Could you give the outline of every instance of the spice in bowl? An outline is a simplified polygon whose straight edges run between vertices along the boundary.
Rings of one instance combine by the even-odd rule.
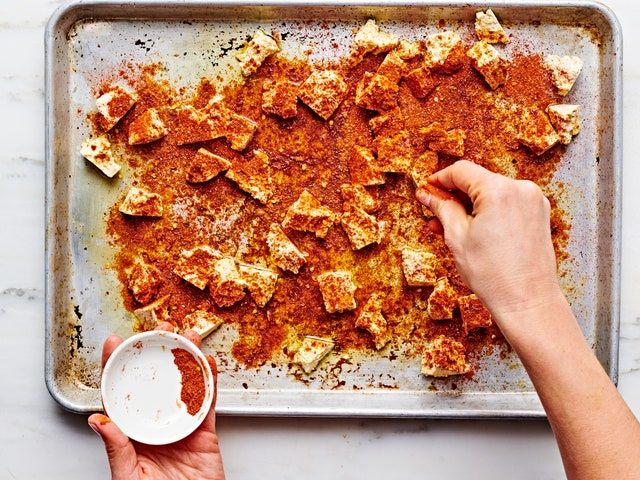
[[[174,362],[181,374],[181,390],[180,399],[185,404],[190,415],[196,415],[201,408],[205,398],[205,394],[206,390],[203,372],[198,363],[191,353],[181,348],[175,348],[171,350],[174,357]]]

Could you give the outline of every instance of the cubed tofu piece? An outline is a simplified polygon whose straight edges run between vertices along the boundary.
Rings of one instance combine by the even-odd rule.
[[[457,33],[450,31],[445,31],[428,36],[425,41],[425,65],[434,71],[440,73],[452,73],[460,69],[464,63],[464,50],[461,38]]]
[[[469,367],[466,360],[466,352],[463,344],[451,338],[440,335],[425,345],[425,347],[422,358],[422,373],[427,376],[440,377],[444,377],[463,374],[469,372]]]
[[[457,129],[445,130],[443,126],[438,122],[434,122],[428,126],[420,129],[420,133],[427,143],[429,148],[433,151],[457,157],[464,157],[464,143],[466,135],[463,129]]]
[[[331,70],[316,70],[303,82],[298,91],[298,98],[322,118],[326,120],[330,118],[343,100],[348,90],[348,86],[341,75],[335,71]]]
[[[254,34],[251,40],[243,50],[236,54],[236,58],[240,63],[241,71],[244,76],[249,76],[256,72],[265,60],[270,56],[278,52],[280,48],[274,38],[268,35],[261,30],[257,30]]]
[[[224,319],[213,313],[205,310],[197,310],[186,315],[183,320],[183,331],[188,329],[194,331],[203,339],[215,331],[224,323]]]
[[[479,40],[489,43],[507,43],[509,39],[505,31],[492,10],[489,9],[484,12],[476,12],[475,30]]]
[[[377,54],[390,51],[391,50],[398,45],[398,39],[392,34],[381,31],[379,27],[373,19],[369,19],[366,23],[357,33],[355,39],[355,46],[363,52],[361,53],[372,53]]]
[[[360,209],[368,213],[371,213],[377,210],[380,206],[380,202],[361,184],[343,184],[341,187],[341,194],[344,202],[343,205],[343,210]]]
[[[377,70],[375,74],[384,76],[392,82],[397,84],[407,72],[407,64],[400,56],[398,52],[394,50],[387,54]]]
[[[408,248],[402,249],[402,267],[405,279],[409,286],[429,286],[434,285],[437,279],[437,274],[438,260],[436,256],[430,252],[423,250],[419,250]]]
[[[566,145],[570,143],[573,137],[580,132],[580,105],[560,104],[557,105],[551,105],[547,107],[547,113],[549,116],[550,121],[558,134],[561,143]]]
[[[186,175],[187,181],[191,183],[202,183],[207,182],[214,178],[222,172],[230,168],[232,164],[230,161],[203,148],[200,148],[194,156],[192,165],[188,169]]]
[[[154,330],[158,325],[159,323],[169,321],[170,317],[169,312],[169,301],[170,295],[165,295],[154,302],[141,308],[135,309],[133,312],[136,319],[133,328],[137,332]]]
[[[563,96],[567,95],[572,88],[580,73],[583,66],[583,62],[578,56],[567,56],[547,55],[545,58],[545,63],[551,73],[552,81],[559,94]]]
[[[357,307],[355,297],[356,286],[353,281],[352,274],[346,271],[333,271],[320,274],[317,279],[324,302],[325,309],[329,313],[341,312],[355,309]]]
[[[391,337],[388,330],[387,322],[382,313],[382,300],[377,294],[373,294],[361,309],[356,320],[356,327],[367,330],[371,335],[374,341],[375,346],[377,350],[381,349],[390,341]]]
[[[172,272],[201,290],[205,289],[212,274],[213,268],[216,261],[222,258],[221,253],[208,246],[204,245],[187,250],[182,250]]]
[[[111,150],[111,145],[106,136],[98,136],[100,137],[91,138],[82,142],[80,151],[81,155],[100,170],[103,174],[110,178],[117,174],[122,167],[114,161]]]
[[[154,265],[147,263],[142,257],[136,257],[132,265],[125,270],[127,277],[127,286],[136,301],[142,304],[148,304],[156,297],[162,284],[159,270]]]
[[[425,66],[421,66],[408,73],[405,79],[407,85],[414,96],[419,99],[425,98],[430,93],[441,83],[441,78],[431,73],[430,69]]]
[[[124,116],[133,106],[137,102],[138,98],[137,94],[128,88],[116,85],[109,88],[106,92],[96,99],[96,105],[100,116],[98,122],[102,130],[107,131],[111,130]]]
[[[304,189],[298,198],[288,209],[282,223],[283,227],[295,230],[312,232],[319,238],[324,238],[327,234],[330,227],[335,223],[336,217],[332,210],[324,206],[310,193]]]
[[[353,183],[369,186],[377,185],[381,185],[385,183],[385,179],[384,175],[377,167],[377,162],[371,150],[366,147],[355,145],[348,159],[348,165],[350,177]]]
[[[129,145],[137,145],[150,143],[160,139],[167,135],[168,131],[157,109],[153,108],[149,108],[139,116],[133,120],[129,126],[128,135],[128,141]]]
[[[432,151],[427,151],[418,157],[417,157],[412,166],[410,174],[416,188],[419,189],[423,189],[427,188],[429,176],[436,172],[438,167],[438,157],[436,153]]]
[[[375,217],[369,214],[363,210],[358,208],[353,208],[343,213],[341,217],[341,224],[343,229],[347,235],[351,244],[353,250],[359,250],[371,244],[381,242],[383,230],[382,227]]]
[[[250,295],[258,306],[263,307],[267,304],[274,294],[279,275],[275,272],[266,268],[253,265],[241,264],[239,268],[240,275],[247,285]]]
[[[170,112],[173,118],[173,126],[172,131],[173,137],[177,145],[184,145],[202,142],[211,140],[225,136],[228,119],[227,111],[225,111],[217,117],[211,115],[209,110],[205,109],[198,109],[191,105],[182,105],[177,107],[172,108]]]
[[[299,270],[306,262],[305,256],[286,235],[278,224],[271,224],[267,239],[267,243],[272,261],[281,269],[295,273],[298,273]]]
[[[132,216],[161,217],[163,216],[163,206],[162,197],[158,194],[149,192],[141,188],[135,187],[131,187],[122,203],[119,207],[119,211],[124,214]]]
[[[209,290],[214,301],[219,307],[228,307],[233,305],[245,297],[247,285],[240,275],[235,260],[230,257],[224,257],[214,262],[209,286]]]
[[[428,299],[428,303],[427,312],[429,317],[433,320],[445,320],[453,318],[453,311],[457,305],[457,294],[446,277],[443,277],[436,280],[434,287],[434,289]]]
[[[276,115],[284,119],[295,117],[297,114],[297,96],[298,84],[287,80],[280,80],[276,81],[268,80],[263,83],[262,108],[264,112]]]
[[[229,141],[231,149],[238,151],[242,151],[246,149],[253,137],[257,129],[257,123],[245,116],[229,111],[229,121],[226,128],[225,137]]]
[[[398,85],[390,80],[386,76],[365,72],[356,89],[355,104],[363,108],[379,112],[383,112],[392,109],[397,106]]]
[[[466,334],[478,329],[490,327],[492,324],[492,318],[491,314],[481,301],[475,294],[472,294],[467,296],[463,296],[458,299],[458,302],[461,315],[463,328]]]
[[[531,149],[535,154],[540,155],[548,150],[561,140],[554,129],[547,116],[542,110],[534,108],[532,109],[526,109],[523,111],[518,130],[518,140],[524,145]]]
[[[405,129],[405,119],[404,115],[399,107],[398,107],[369,119],[369,125],[372,131],[375,136],[390,136],[399,132]]]
[[[478,41],[467,51],[467,55],[471,60],[473,67],[481,74],[488,85],[494,90],[507,81],[509,63],[493,46],[483,41]]]
[[[422,55],[423,55],[423,49],[421,44],[417,41],[412,42],[404,40],[401,40],[395,50],[398,56],[403,60],[407,61],[412,60]]]
[[[379,137],[376,139],[378,160],[378,167],[382,172],[397,173],[405,173],[409,172],[413,162],[414,148],[412,137],[407,131],[402,131],[390,137]]]
[[[249,161],[235,164],[226,172],[225,176],[236,183],[241,189],[263,204],[267,203],[273,194],[271,171],[269,158],[267,154],[260,150],[254,150],[252,157]]]
[[[293,362],[297,364],[308,374],[314,370],[320,362],[334,347],[334,343],[332,340],[311,336],[306,336],[303,341],[300,347],[297,351],[294,357]]]

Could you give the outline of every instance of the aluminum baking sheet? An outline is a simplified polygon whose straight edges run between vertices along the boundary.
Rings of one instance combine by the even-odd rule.
[[[338,1],[258,3],[110,2],[77,2],[66,5],[53,15],[46,30],[47,188],[46,382],[52,395],[64,408],[78,413],[100,410],[99,363],[101,343],[108,334],[131,335],[130,314],[124,310],[115,273],[106,267],[113,254],[104,232],[104,214],[126,187],[131,173],[125,170],[124,180],[114,185],[88,167],[77,151],[88,130],[85,113],[94,107],[90,88],[124,63],[164,63],[173,82],[193,85],[202,76],[227,75],[235,46],[259,27],[286,34],[284,54],[293,55],[310,46],[316,59],[337,51],[329,45],[338,42],[337,54],[346,54],[355,28],[371,17],[404,39],[422,38],[435,30],[437,22],[471,32],[475,11],[488,6],[485,2],[382,2],[376,4]],[[499,3],[492,7],[514,39],[505,51],[526,43],[536,52],[579,55],[585,63],[581,76],[566,101],[583,105],[583,132],[573,141],[553,180],[564,183],[560,204],[569,212],[572,229],[568,249],[571,260],[564,263],[563,285],[585,334],[609,376],[616,381],[619,308],[621,129],[621,31],[613,13],[598,3]],[[435,380],[422,377],[418,359],[400,356],[392,361],[375,355],[343,361],[335,352],[307,385],[292,378],[286,367],[267,365],[258,369],[238,369],[228,352],[237,332],[227,325],[205,343],[205,349],[217,355],[220,368],[218,411],[222,414],[443,417],[533,417],[545,414],[521,363],[512,352],[496,352],[480,359],[479,373],[471,380]]]

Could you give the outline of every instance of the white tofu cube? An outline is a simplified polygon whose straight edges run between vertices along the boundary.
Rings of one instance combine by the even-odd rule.
[[[446,277],[442,277],[437,280],[434,286],[434,289],[428,299],[427,312],[429,317],[433,320],[447,320],[453,318],[453,311],[457,305],[457,301],[458,297],[455,290],[451,285]]]
[[[129,145],[135,145],[146,144],[160,139],[167,135],[168,131],[164,123],[159,114],[158,110],[154,108],[148,109],[139,116],[129,125],[128,138]]]
[[[532,150],[535,154],[540,155],[544,153],[561,140],[550,122],[548,117],[543,111],[536,108],[528,108],[523,110],[517,135],[520,142]]]
[[[313,336],[306,336],[301,345],[295,354],[293,362],[297,364],[308,374],[312,372],[318,365],[323,358],[333,349],[335,343],[331,340]]]
[[[153,265],[148,263],[141,257],[136,257],[132,265],[125,269],[125,273],[127,276],[127,286],[136,301],[142,304],[146,304],[152,301],[154,297],[158,294],[161,283],[159,270]]]
[[[362,54],[367,53],[374,53],[376,54],[386,52],[392,50],[398,43],[398,39],[392,34],[381,31],[379,27],[373,19],[369,19],[359,30],[356,34],[354,43],[357,49],[361,51]]]
[[[209,151],[204,148],[200,148],[194,156],[191,166],[188,168],[186,176],[187,181],[191,183],[202,183],[207,182],[214,178],[222,172],[228,170],[232,165],[231,161],[224,158]]]
[[[343,184],[341,187],[341,194],[344,202],[343,205],[343,210],[360,209],[368,213],[371,213],[377,210],[380,206],[380,202],[361,184]]]
[[[194,331],[203,339],[215,331],[224,323],[224,319],[212,313],[205,310],[197,310],[185,316],[183,320],[183,332],[188,329]]]
[[[311,74],[303,83],[298,90],[298,98],[322,118],[326,120],[331,117],[342,101],[348,90],[348,86],[341,75],[335,71],[331,70],[315,70]]]
[[[258,306],[263,307],[267,304],[274,294],[279,276],[276,272],[256,265],[240,264],[239,271],[241,277],[247,285],[250,295]]]
[[[351,273],[346,271],[334,271],[332,272],[326,272],[318,276],[317,279],[324,302],[325,308],[328,313],[333,313],[356,309],[356,301],[354,296],[356,289]]]
[[[425,345],[422,358],[422,373],[427,376],[440,377],[444,377],[463,374],[469,372],[469,366],[466,361],[466,353],[464,345],[453,339],[440,335]]]
[[[382,239],[383,230],[382,226],[373,215],[371,215],[359,208],[353,208],[344,212],[341,217],[341,224],[343,229],[347,235],[351,244],[353,250],[359,250],[373,243],[379,243]]]
[[[260,150],[254,150],[252,157],[249,161],[243,162],[237,162],[226,172],[225,176],[236,183],[240,189],[246,192],[261,203],[266,204],[273,195],[271,171],[269,158],[267,154]]]
[[[132,216],[136,216],[159,217],[163,216],[163,208],[162,197],[158,194],[149,192],[141,188],[135,187],[131,187],[119,208],[119,211],[124,214]]]
[[[100,170],[104,174],[111,179],[122,168],[113,159],[110,147],[112,146],[105,135],[85,140],[81,145],[80,154],[86,159]]]
[[[366,147],[355,145],[348,160],[348,167],[351,180],[354,184],[359,184],[369,186],[385,184],[385,179],[384,175],[377,167],[377,162],[371,150]]]
[[[245,76],[249,76],[256,72],[257,70],[268,57],[278,52],[280,48],[274,38],[266,34],[261,30],[257,30],[254,34],[251,40],[243,50],[236,54],[236,58],[240,63],[242,74]]]
[[[98,122],[101,128],[105,131],[111,130],[132,107],[137,102],[138,98],[137,94],[133,91],[126,87],[120,86],[112,86],[109,90],[96,99],[96,104],[100,117]]]
[[[323,238],[327,235],[329,228],[335,223],[335,215],[332,210],[324,206],[310,193],[307,190],[303,190],[299,197],[288,209],[282,223],[283,227],[295,230],[313,232],[319,238]]]
[[[481,301],[475,294],[472,294],[467,296],[463,296],[458,299],[459,307],[464,331],[467,334],[481,328],[486,328],[492,326],[492,318],[491,314]]]
[[[551,105],[547,107],[547,113],[549,116],[550,121],[558,134],[561,143],[566,145],[570,143],[573,137],[580,132],[580,105],[560,104],[558,105]]]
[[[450,31],[445,31],[428,36],[425,41],[425,65],[429,68],[440,73],[452,73],[460,69],[464,62],[464,50],[461,38],[457,33]]]
[[[507,43],[509,39],[505,31],[492,10],[489,9],[485,12],[476,12],[475,30],[479,40],[489,43]]]
[[[229,257],[224,257],[214,262],[209,287],[210,294],[216,304],[220,307],[228,307],[233,305],[245,297],[247,285],[239,274],[235,260]]]
[[[391,337],[388,330],[387,322],[382,313],[382,300],[378,295],[373,294],[361,309],[356,320],[356,327],[367,330],[371,335],[374,341],[375,346],[377,350],[381,349],[390,341]]]
[[[402,250],[402,265],[404,276],[409,286],[429,286],[434,285],[437,279],[437,273],[438,261],[436,256],[428,251],[406,248]]]
[[[306,262],[305,256],[285,234],[279,225],[275,223],[271,225],[267,238],[267,243],[272,261],[283,270],[290,271],[297,274],[299,270]]]
[[[157,327],[159,323],[169,321],[169,310],[168,302],[170,297],[169,295],[165,295],[154,302],[139,309],[135,309],[133,313],[136,318],[133,329],[138,332],[143,331],[148,331],[153,330]]]
[[[501,56],[497,50],[491,45],[483,41],[477,41],[467,52],[467,56],[471,59],[473,67],[481,74],[490,88],[494,90],[507,81],[508,75],[508,68],[509,64],[507,60]]]
[[[189,250],[182,250],[173,271],[177,275],[201,290],[205,289],[212,274],[214,263],[222,257],[219,252],[208,246],[199,246]]]
[[[551,73],[553,83],[559,94],[563,96],[567,95],[575,83],[580,73],[583,66],[583,62],[578,56],[568,56],[546,55],[545,62]]]

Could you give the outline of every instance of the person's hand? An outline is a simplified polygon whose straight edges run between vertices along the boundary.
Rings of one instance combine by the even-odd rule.
[[[198,429],[185,439],[169,445],[152,446],[132,441],[105,415],[96,414],[89,416],[88,423],[104,442],[112,474],[112,480],[224,480],[224,474],[215,423],[215,396],[211,409]],[[123,340],[116,336],[111,336],[104,342],[102,356],[102,367],[115,349]],[[200,339],[196,332],[188,331],[183,335],[200,347]],[[213,374],[214,383],[217,379],[217,370],[215,361],[211,356],[207,355]],[[173,326],[169,323],[160,325],[157,329],[173,331]]]
[[[534,309],[548,302],[558,300],[564,301],[557,279],[556,261],[551,238],[550,221],[550,203],[537,185],[529,181],[514,180],[489,171],[469,161],[461,160],[430,176],[428,189],[415,192],[418,200],[433,211],[441,222],[444,229],[445,241],[454,256],[461,277],[480,298],[493,314],[500,326],[503,321],[525,311]],[[468,213],[463,203],[449,192],[462,193],[468,196],[473,206],[472,213]]]

